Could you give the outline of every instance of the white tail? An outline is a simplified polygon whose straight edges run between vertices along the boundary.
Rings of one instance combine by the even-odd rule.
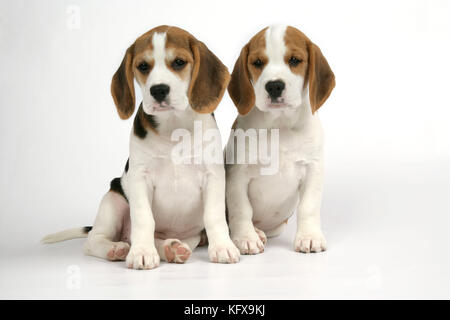
[[[79,228],[75,228],[69,229],[56,233],[45,236],[41,241],[42,243],[47,244],[59,242],[72,239],[81,238],[86,238],[91,228],[92,227],[83,227]]]

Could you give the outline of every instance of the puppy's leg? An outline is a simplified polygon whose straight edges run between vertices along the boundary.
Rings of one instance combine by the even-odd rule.
[[[235,263],[239,261],[239,251],[230,239],[229,231],[226,220],[225,213],[225,171],[223,165],[211,165],[208,169],[209,172],[205,178],[203,190],[204,214],[204,223],[209,243],[208,250],[210,261],[218,263]]]
[[[153,198],[153,186],[148,184],[146,177],[147,174],[145,166],[136,166],[129,169],[126,178],[126,189],[130,207],[131,232],[130,236],[131,242],[131,247],[126,259],[126,263],[129,268],[140,269],[152,269],[159,266],[160,258],[156,249],[154,240],[155,224],[151,207],[151,202]]]
[[[161,259],[170,263],[183,263],[187,261],[195,247],[197,246],[200,241],[200,235],[194,237],[186,239],[182,241],[175,239],[168,239],[164,240],[160,239],[155,239],[155,244]]]
[[[248,198],[248,187],[249,181],[245,176],[245,174],[241,174],[238,172],[233,171],[231,172],[227,172],[227,183],[226,198],[228,211],[229,223],[231,234],[231,238],[240,251],[241,254],[255,254],[262,253],[264,250],[263,236],[261,239],[252,223],[253,210],[250,202]]]
[[[294,244],[295,251],[306,253],[313,252],[326,251],[326,240],[321,230],[320,219],[320,212],[322,193],[322,187],[323,183],[322,179],[323,171],[323,166],[320,161],[316,163],[309,164],[306,170],[305,180],[300,187],[300,201],[297,210],[297,232]]]
[[[129,244],[125,242],[119,241],[122,232],[124,217],[129,214],[129,209],[128,204],[121,194],[110,191],[103,197],[100,205],[98,214],[92,230],[89,232],[87,241],[85,242],[84,249],[85,254],[94,256],[110,260],[125,260],[129,250]]]
[[[197,235],[199,236],[196,236],[182,240],[183,242],[183,243],[187,244],[192,251],[199,245],[202,239],[202,235]]]

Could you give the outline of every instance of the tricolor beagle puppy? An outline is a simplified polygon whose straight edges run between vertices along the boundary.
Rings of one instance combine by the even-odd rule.
[[[234,67],[228,89],[229,93],[239,112],[233,128],[241,131],[267,129],[267,138],[276,133],[279,140],[277,154],[279,158],[278,172],[271,174],[261,174],[262,164],[236,164],[228,155],[233,154],[236,142],[236,132],[231,134],[227,147],[227,161],[226,172],[227,179],[226,198],[230,231],[232,239],[242,254],[255,254],[263,252],[267,237],[277,236],[281,233],[291,215],[297,210],[297,231],[294,245],[295,251],[307,253],[326,250],[326,242],[321,229],[320,217],[323,171],[323,137],[321,124],[317,112],[330,95],[335,85],[335,77],[320,49],[300,31],[290,26],[273,26],[264,29],[255,35],[244,47]]]
[[[43,242],[53,242],[79,236],[83,233],[88,233],[84,253],[110,260],[126,260],[127,267],[137,269],[152,269],[159,265],[160,259],[170,262],[182,263],[186,261],[195,247],[200,243],[202,230],[206,229],[210,261],[222,263],[234,263],[239,261],[239,252],[231,240],[225,216],[225,171],[223,163],[174,164],[171,153],[176,143],[171,138],[172,132],[177,129],[194,132],[194,123],[201,123],[203,130],[218,129],[212,113],[221,100],[230,78],[227,68],[222,63],[204,44],[185,31],[175,27],[159,26],[139,37],[128,49],[119,68],[112,78],[111,92],[120,117],[127,120],[133,113],[135,106],[134,79],[140,85],[143,101],[136,113],[130,139],[130,154],[122,177],[112,180],[110,189],[103,198],[93,228],[76,229],[47,237]]]

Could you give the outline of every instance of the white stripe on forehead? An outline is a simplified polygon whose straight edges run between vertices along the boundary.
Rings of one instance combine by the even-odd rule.
[[[153,49],[153,56],[155,61],[155,65],[160,64],[165,64],[165,60],[166,52],[165,48],[166,40],[166,34],[165,32],[163,33],[156,33],[154,34],[152,39]]]
[[[274,25],[276,26],[271,26],[267,29],[265,33],[266,47],[266,52],[269,59],[269,63],[273,61],[281,62],[284,61],[284,57],[286,50],[285,43],[284,39],[287,26],[285,25]]]

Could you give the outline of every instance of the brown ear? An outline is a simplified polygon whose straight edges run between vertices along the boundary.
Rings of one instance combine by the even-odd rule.
[[[311,42],[308,43],[309,59],[308,79],[309,87],[310,104],[313,114],[323,105],[330,95],[335,85],[335,77],[328,63],[318,46],[317,46]]]
[[[207,48],[205,44],[193,38],[190,44],[194,59],[194,64],[191,79],[191,83],[188,92],[189,101],[192,108],[199,113],[211,113],[215,110],[222,98],[229,81],[230,77],[229,73],[225,65]]]
[[[241,54],[235,64],[231,77],[230,83],[228,87],[228,91],[231,98],[236,106],[238,110],[239,114],[244,115],[248,113],[253,107],[255,103],[255,96],[253,87],[251,83],[247,64],[248,54],[248,44],[241,50]]]
[[[132,69],[132,62],[133,58],[134,44],[128,48],[120,66],[114,75],[112,79],[111,88],[111,93],[113,97],[117,110],[121,119],[127,119],[133,114],[135,107],[135,98],[134,81],[134,77]]]

